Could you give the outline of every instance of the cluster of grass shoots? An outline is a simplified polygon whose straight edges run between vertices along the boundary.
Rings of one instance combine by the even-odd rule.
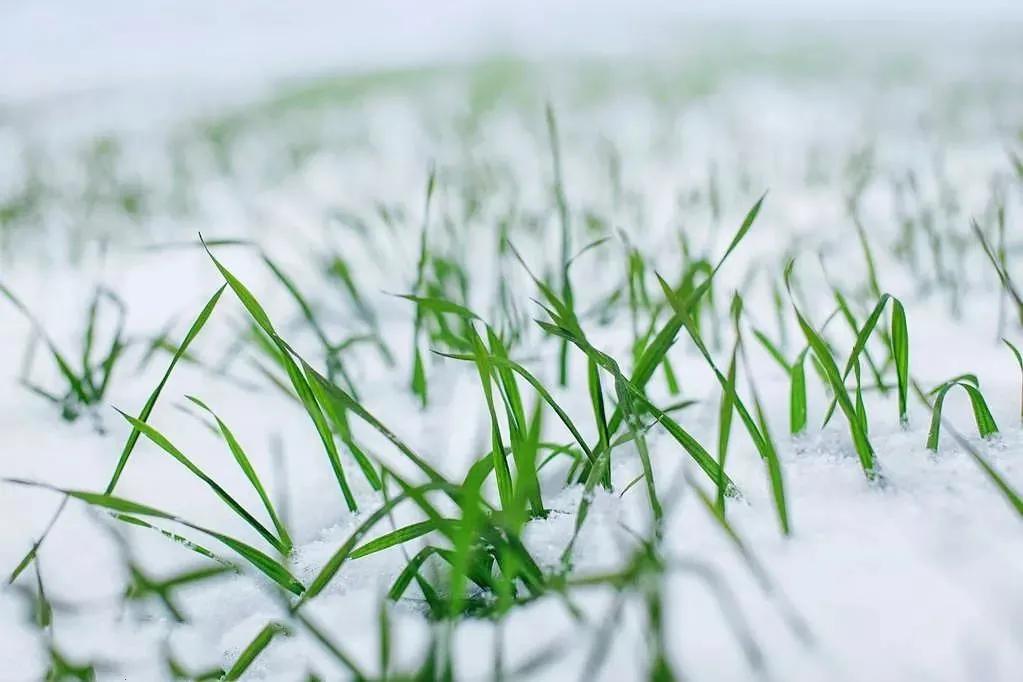
[[[584,625],[575,601],[586,589],[605,585],[617,595],[607,623],[596,628],[586,667],[587,677],[600,670],[617,615],[628,598],[643,603],[648,646],[645,674],[657,681],[677,678],[664,625],[664,576],[677,571],[693,571],[723,600],[728,594],[705,566],[668,560],[663,551],[663,529],[678,491],[655,477],[649,441],[652,432],[664,432],[680,456],[695,466],[684,480],[767,594],[771,580],[729,520],[730,502],[744,496],[727,473],[736,417],[760,459],[780,535],[796,534],[799,520],[789,507],[783,459],[748,357],[759,347],[782,369],[789,381],[789,436],[810,429],[807,363],[827,396],[822,427],[840,414],[866,482],[884,485],[884,463],[873,445],[865,392],[894,393],[894,412],[903,427],[910,421],[910,397],[915,395],[932,414],[926,447],[938,451],[946,396],[954,388],[967,393],[981,438],[999,430],[975,375],[956,376],[926,391],[910,374],[910,323],[904,302],[884,292],[869,240],[852,208],[867,275],[863,292],[850,292],[831,284],[834,311],[816,324],[801,298],[795,260],[771,273],[778,328],[775,338],[749,315],[743,292],[735,292],[725,312],[715,296],[715,279],[764,211],[765,196],[754,203],[721,254],[695,256],[686,249],[680,270],[664,277],[626,236],[620,241],[626,273],[622,288],[603,303],[627,311],[632,337],[626,359],[616,358],[594,342],[586,312],[577,310],[571,265],[589,250],[614,248],[606,235],[572,254],[573,227],[562,174],[557,120],[547,109],[560,252],[554,276],[537,276],[505,232],[498,241],[499,258],[524,272],[536,291],[534,322],[501,291],[500,305],[484,314],[468,305],[468,268],[431,243],[431,207],[438,178],[431,168],[426,188],[415,276],[403,298],[413,305],[409,389],[423,408],[431,405],[430,372],[435,363],[467,363],[475,369],[489,427],[488,443],[461,478],[445,477],[383,417],[366,408],[345,356],[362,343],[373,347],[388,367],[402,350],[390,346],[356,276],[340,250],[322,260],[328,283],[349,300],[363,328],[347,337],[332,337],[308,295],[270,254],[259,253],[274,282],[286,292],[301,324],[316,340],[317,355],[300,355],[257,297],[213,250],[225,243],[201,242],[223,280],[179,342],[164,334],[150,346],[170,354],[166,370],[140,410],[119,413],[131,428],[105,490],[97,492],[20,481],[107,512],[120,523],[157,531],[197,557],[197,567],[158,580],[145,572],[119,540],[129,577],[125,600],[155,602],[176,622],[186,617],[175,601],[176,590],[233,572],[253,572],[279,595],[282,608],[224,670],[188,671],[168,652],[167,673],[191,679],[238,679],[278,640],[301,632],[315,639],[353,679],[454,679],[453,628],[466,617],[500,621],[520,606],[544,598],[558,599]],[[196,360],[188,352],[229,289],[248,315],[238,337],[264,381],[287,396],[305,413],[336,483],[338,508],[357,515],[358,525],[309,581],[295,577],[293,533],[248,454],[245,433],[236,433],[203,396],[187,395],[193,410],[213,429],[260,503],[249,509],[149,420],[177,363]],[[345,565],[376,553],[404,551],[405,564],[387,588],[386,601],[414,604],[432,624],[429,650],[415,669],[396,670],[391,656],[388,609],[378,611],[381,647],[376,669],[367,669],[312,618],[304,607],[330,588]],[[58,406],[68,421],[102,404],[124,348],[124,308],[112,292],[98,288],[90,304],[77,365],[63,354],[24,304],[5,286],[0,292],[25,315],[67,385],[49,390],[23,378],[24,386]],[[118,484],[142,437],[187,470],[260,538],[257,545],[117,494]],[[637,484],[643,491],[652,523],[636,535],[631,557],[620,569],[604,574],[579,574],[573,556],[598,488],[624,494]],[[522,537],[527,525],[552,513],[541,482],[553,462],[565,463],[565,483],[582,489],[573,532],[556,567],[544,567],[529,551]],[[715,445],[705,445],[685,425],[678,355],[668,352],[679,345],[689,346],[714,377],[720,396]],[[25,591],[40,631],[50,632],[53,616],[39,569],[39,550],[48,528],[8,577]],[[1005,294],[1023,312],[1006,260],[1003,216],[996,247],[976,222],[971,227]],[[49,638],[49,679],[93,679],[103,663],[72,664]],[[556,351],[546,372],[517,359],[521,340],[531,334],[550,340]],[[1000,493],[1023,515],[1021,498],[976,448],[948,427]],[[560,655],[554,646],[515,667],[497,659],[494,674],[502,678],[536,671]],[[737,621],[733,626],[752,673],[762,673],[768,664],[754,637]],[[364,443],[364,429],[376,432],[416,473],[403,473]],[[568,391],[584,395],[591,412],[583,424],[557,400]],[[104,306],[116,312],[110,344],[97,351],[97,325]],[[636,455],[642,473],[625,483],[614,481],[614,462]],[[918,263],[916,226],[903,232],[898,257]],[[810,647],[814,638],[790,606],[779,604],[791,629]],[[419,520],[396,528],[391,521],[397,508],[413,508]],[[941,247],[932,252],[937,280],[946,281],[948,267]],[[650,389],[659,371],[672,403],[661,403]],[[830,332],[843,322],[853,345],[841,349]],[[371,490],[373,503],[360,502],[352,487],[355,478]],[[1007,341],[1021,369],[1021,354]],[[908,220],[928,231],[927,221]]]

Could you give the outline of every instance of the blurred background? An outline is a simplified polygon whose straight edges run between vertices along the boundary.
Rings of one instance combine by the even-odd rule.
[[[686,48],[686,42],[708,38],[709,27],[716,41],[771,41],[781,31],[801,36],[811,33],[844,35],[853,30],[864,42],[861,49],[869,49],[869,38],[896,31],[908,39],[956,40],[978,28],[1014,31],[1018,40],[1023,3],[1012,0],[901,0],[782,0],[776,3],[753,0],[691,0],[679,3],[660,0],[536,1],[454,0],[426,3],[405,0],[365,3],[312,0],[296,3],[254,1],[152,0],[134,3],[122,0],[1,0],[0,17],[0,103],[162,80],[215,82],[240,87],[288,74],[428,64],[498,55],[530,56],[671,54]]]

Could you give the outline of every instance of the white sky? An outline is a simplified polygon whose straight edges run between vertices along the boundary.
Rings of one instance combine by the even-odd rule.
[[[796,18],[817,25],[859,20],[957,25],[965,21],[1018,23],[1023,42],[1023,0],[780,0],[688,0],[521,0],[514,2],[491,0],[388,0],[372,3],[343,0],[307,0],[303,2],[251,0],[0,0],[0,102],[165,78],[251,79],[304,70],[431,62],[491,52],[610,51],[634,50],[666,42],[689,22],[738,19],[771,24]]]

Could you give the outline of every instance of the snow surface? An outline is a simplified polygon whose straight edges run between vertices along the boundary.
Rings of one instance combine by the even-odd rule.
[[[442,172],[437,211],[457,216],[458,186],[494,167],[510,178],[479,216],[470,242],[445,245],[471,256],[472,307],[487,311],[495,293],[494,223],[513,208],[545,229],[517,237],[527,261],[550,266],[557,250],[541,99],[554,92],[564,133],[566,190],[573,208],[602,212],[666,273],[679,262],[675,229],[685,227],[697,247],[718,254],[749,205],[770,188],[759,223],[721,275],[720,293],[739,287],[757,262],[777,273],[786,254],[796,255],[813,319],[819,324],[831,310],[816,254],[823,253],[831,276],[853,285],[863,282],[864,266],[844,207],[848,155],[872,142],[879,178],[916,170],[925,202],[938,206],[942,180],[955,189],[960,206],[946,228],[967,236],[969,216],[989,219],[991,178],[1004,184],[1010,225],[1018,226],[1023,203],[1005,154],[1023,119],[1018,53],[958,45],[957,53],[914,52],[920,69],[889,83],[868,65],[820,78],[778,75],[765,68],[740,69],[710,91],[667,103],[639,88],[589,104],[570,96],[572,75],[532,85],[528,103],[492,110],[467,142],[456,124],[466,114],[465,93],[456,75],[427,92],[384,91],[347,108],[259,123],[242,137],[238,175],[199,180],[195,213],[183,217],[158,211],[133,226],[100,211],[82,217],[68,200],[4,253],[2,281],[20,294],[62,347],[73,349],[93,282],[102,281],[126,300],[131,335],[154,334],[174,317],[178,336],[221,280],[205,254],[193,248],[147,252],[144,245],[192,238],[250,236],[287,266],[342,333],[353,315],[309,265],[326,243],[339,243],[350,255],[400,364],[388,369],[371,352],[359,353],[354,375],[368,407],[446,474],[458,475],[486,449],[487,419],[474,370],[445,360],[430,363],[431,405],[421,412],[407,390],[412,308],[385,293],[407,291],[413,281],[425,171],[431,158]],[[888,482],[881,490],[866,483],[840,418],[818,433],[825,397],[811,375],[810,434],[786,438],[788,379],[752,344],[748,356],[781,448],[794,532],[787,540],[778,530],[761,461],[736,423],[728,471],[746,496],[728,515],[770,578],[766,590],[680,480],[688,460],[666,433],[652,432],[653,468],[670,509],[665,548],[680,566],[667,583],[670,649],[679,672],[691,680],[755,680],[742,648],[744,631],[763,652],[768,680],[1017,680],[1023,661],[1023,522],[947,433],[936,456],[925,449],[928,415],[917,405],[908,430],[899,426],[893,400],[870,400],[871,437]],[[283,612],[260,576],[229,576],[178,594],[189,623],[176,625],[156,604],[121,608],[126,576],[113,532],[126,536],[134,559],[158,576],[197,564],[195,556],[154,533],[122,528],[72,501],[41,549],[39,567],[55,613],[54,639],[70,659],[109,662],[102,679],[159,679],[166,646],[191,669],[230,664],[261,627]],[[360,521],[345,509],[311,424],[296,406],[262,385],[257,391],[183,364],[175,373],[150,421],[248,506],[259,505],[224,446],[193,418],[173,408],[188,394],[200,396],[231,426],[285,508],[297,544],[294,574],[306,582]],[[972,440],[1015,487],[1023,488],[1023,432],[1019,427],[1020,376],[997,336],[997,285],[981,255],[970,255],[957,312],[941,291],[930,291],[891,258],[898,226],[890,183],[876,182],[864,196],[863,219],[878,252],[884,287],[908,304],[913,375],[926,387],[963,372],[976,373],[1003,432],[988,441]],[[72,424],[16,384],[30,327],[10,305],[0,305],[0,475],[88,490],[103,489],[129,429],[108,406],[99,411],[105,435],[86,418]],[[532,679],[576,678],[615,595],[597,587],[575,599],[590,623],[582,630],[553,596],[518,609],[501,626],[470,620],[457,628],[457,669],[464,679],[487,678],[498,639],[512,667],[556,642],[564,653]],[[368,670],[376,666],[378,602],[404,563],[399,550],[349,562],[308,611]],[[259,538],[174,460],[143,440],[128,467],[117,493],[258,544]],[[575,569],[580,576],[612,569],[630,558],[632,530],[649,524],[641,485],[625,494],[598,492],[577,548]],[[127,92],[125,112],[108,119],[87,94],[82,109],[123,134],[126,164],[142,177],[164,178],[163,154],[196,111],[195,102],[168,103],[170,115],[137,129],[132,112],[145,111],[146,101]],[[28,118],[17,105],[3,139],[18,151],[30,140],[48,150],[46,165],[69,195],[83,183],[74,168],[80,135],[61,101]],[[13,568],[61,502],[53,492],[0,486],[0,566]],[[24,597],[9,589],[0,594],[0,680],[38,679],[45,669],[43,643],[27,623]],[[553,567],[570,535],[581,490],[559,487],[564,471],[552,469],[543,483],[552,515],[525,530],[529,551]],[[314,668],[330,680],[342,675],[314,640],[300,634],[276,641],[249,670],[253,679],[301,679]],[[699,400],[683,421],[704,443],[715,443],[718,388],[696,354],[682,340],[673,352],[685,396]],[[619,618],[601,680],[638,679],[646,659],[641,603],[629,602]],[[219,252],[288,331],[298,312],[251,252],[225,247]],[[623,257],[616,243],[594,251],[574,266],[582,310],[621,283]],[[328,218],[338,207],[370,216],[378,199],[408,212],[395,240],[376,222],[373,254]],[[136,413],[163,371],[166,355],[136,372],[137,351],[115,377],[108,404]],[[411,604],[393,606],[398,669],[414,666],[427,639],[427,625]],[[243,309],[227,296],[194,348],[211,362],[232,339]],[[553,379],[553,346],[534,335],[517,353],[546,380]],[[630,338],[625,315],[610,327],[587,327],[602,348],[625,358]],[[612,204],[603,150],[609,142],[619,151],[628,202]],[[322,143],[295,169],[275,174],[283,141],[307,139]],[[556,394],[570,414],[589,425],[581,364],[571,387]],[[687,205],[686,196],[705,190],[712,174],[720,185],[724,214],[716,225],[702,202]],[[756,279],[746,301],[759,326],[774,330],[767,290]],[[620,448],[613,473],[617,491],[640,471],[634,451]],[[947,415],[966,434],[972,427],[966,397],[950,394]],[[533,292],[521,271],[508,274],[526,310]],[[380,501],[362,482],[354,483],[364,511]],[[358,435],[384,456],[388,447],[367,430]],[[66,237],[90,222],[77,253]],[[793,619],[810,628],[811,645],[793,631]],[[4,170],[9,187],[19,183],[16,162]],[[313,349],[313,340],[297,332],[295,343]],[[237,377],[259,380],[239,362]],[[418,520],[405,508],[394,522]]]

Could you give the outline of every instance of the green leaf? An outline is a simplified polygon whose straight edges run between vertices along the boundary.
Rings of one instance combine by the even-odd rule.
[[[908,329],[904,307],[901,302],[893,298],[892,302],[891,339],[892,353],[896,369],[898,382],[898,394],[900,422],[904,424],[908,424],[908,408],[907,403],[909,383],[909,352]]]
[[[1023,518],[1023,499],[1020,495],[988,461],[968,442],[950,427],[953,436],[957,441],[968,453],[971,457],[981,468],[984,473],[995,485],[1021,518]]]
[[[288,550],[283,543],[279,540],[244,508],[214,480],[205,473],[186,456],[161,433],[150,425],[126,414],[118,410],[123,417],[151,441],[179,462],[194,475],[208,485],[220,499],[233,511],[261,535],[269,544],[282,553],[286,554]]]
[[[972,384],[964,377],[958,377],[940,385],[932,392],[936,396],[932,408],[932,416],[927,443],[927,448],[933,451],[937,451],[939,442],[943,405],[945,397],[952,388],[958,386],[963,388],[967,393],[970,400],[978,432],[981,437],[987,437],[998,432],[998,428],[982,394],[977,386],[975,376]]]
[[[66,495],[62,500],[56,511],[38,539],[34,542],[29,550],[13,570],[7,581],[8,585],[13,584],[24,570],[35,560],[39,549],[65,508],[68,498]]]
[[[432,519],[412,524],[392,531],[362,545],[351,552],[350,559],[357,559],[412,540],[434,531],[444,525],[449,531],[458,521],[454,519],[445,519],[442,524]]]
[[[236,552],[277,584],[296,595],[302,595],[304,586],[292,576],[285,567],[253,547],[231,537],[206,528],[146,505],[110,495],[60,488],[40,483],[18,479],[5,479],[11,483],[46,489],[61,493],[95,506],[110,510],[121,519],[121,514],[148,516],[176,522],[215,538]]]
[[[182,342],[174,353],[166,371],[142,408],[137,419],[142,422],[147,421],[161,393],[178,361],[183,357],[190,345],[205,325],[227,285],[220,287],[206,304],[187,332]],[[138,429],[133,428],[123,448],[111,479],[106,488],[106,494],[112,494],[141,433]]]
[[[719,415],[718,434],[718,470],[723,473],[726,469],[726,463],[734,406],[735,384],[737,371],[737,356],[739,348],[737,339],[731,354],[726,379],[726,385],[722,387]],[[719,476],[717,487],[716,505],[719,512],[723,515],[725,511],[726,487],[724,477]]]
[[[379,522],[386,518],[395,507],[418,494],[433,490],[443,489],[448,484],[435,482],[422,485],[413,489],[407,489],[398,495],[388,500],[379,508],[373,512],[360,524],[346,541],[335,551],[309,584],[301,598],[293,608],[293,612],[298,610],[305,602],[317,596],[330,582],[345,563],[350,559],[359,542],[366,533]]]
[[[800,327],[812,352],[823,368],[837,402],[847,419],[855,448],[863,470],[868,480],[876,480],[878,473],[874,452],[856,410],[847,393],[842,375],[829,348],[820,335],[808,323],[793,301],[792,305]]]
[[[210,414],[216,422],[221,434],[233,456],[261,500],[277,532],[285,553],[289,553],[293,545],[292,541],[284,525],[278,516],[270,499],[246,454],[232,432],[213,410],[195,396],[185,396],[192,402]]]
[[[1023,378],[1023,357],[1017,347],[1007,340],[1003,338],[1003,341],[1012,352],[1017,362],[1021,374],[1021,378]],[[1023,382],[1021,382],[1020,416],[1020,421],[1023,425]]]
[[[207,247],[207,253],[242,304],[259,327],[274,343],[280,351],[279,358],[301,402],[317,431],[349,511],[357,511],[357,504],[347,482],[333,436],[309,385],[292,358],[290,348],[276,332],[269,317],[257,300],[245,286],[216,259]]]
[[[270,622],[260,630],[254,638],[239,655],[235,662],[224,675],[224,679],[229,681],[238,680],[258,657],[278,635],[290,635],[288,628],[284,625],[276,622]]]
[[[805,429],[807,421],[807,394],[804,363],[808,348],[805,348],[791,365],[790,380],[790,433],[794,435],[801,433]]]
[[[468,320],[479,320],[478,316],[466,307],[453,302],[447,299],[436,297],[426,297],[409,294],[396,294],[395,296],[414,302],[423,308],[437,313],[448,314],[452,314]]]

